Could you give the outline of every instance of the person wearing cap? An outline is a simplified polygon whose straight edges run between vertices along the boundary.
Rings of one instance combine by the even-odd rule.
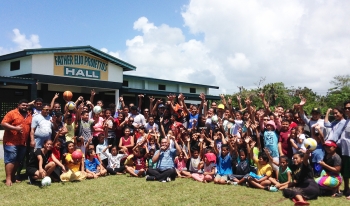
[[[316,107],[312,109],[311,113],[311,117],[310,119],[308,118],[307,117],[304,110],[303,109],[304,104],[306,103],[306,99],[304,97],[299,105],[299,114],[300,118],[304,121],[307,126],[308,124],[309,131],[311,131],[313,125],[317,123],[318,124],[319,124],[323,131],[323,135],[325,136],[327,135],[327,131],[325,127],[324,126],[324,121],[325,120],[321,119],[321,112],[320,108]]]
[[[341,157],[336,153],[337,145],[334,141],[330,140],[327,140],[323,145],[326,152],[326,154],[324,157],[323,161],[320,161],[319,163],[323,170],[320,177],[314,180],[318,183],[318,184],[320,188],[320,196],[333,196],[335,197],[340,195],[338,192],[340,186],[342,182],[342,179],[340,175],[342,160],[341,162]]]
[[[217,108],[217,116],[221,118],[223,118],[225,108],[224,104],[219,104]]]
[[[131,113],[130,118],[131,116],[134,120],[133,125],[135,128],[138,128],[142,126],[145,126],[146,122],[146,121],[143,115],[139,113],[137,107],[135,106],[130,107]]]
[[[344,125],[341,130],[341,134],[339,140],[336,142],[339,149],[339,154],[341,155],[342,163],[341,172],[344,182],[344,195],[347,196],[347,199],[350,200],[349,177],[350,179],[350,122],[350,100],[344,103],[344,111],[346,117],[347,115],[347,119]]]

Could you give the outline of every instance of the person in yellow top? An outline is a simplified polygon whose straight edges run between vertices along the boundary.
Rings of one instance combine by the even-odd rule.
[[[75,129],[75,123],[72,118],[72,115],[67,115],[65,119],[65,123],[64,125],[67,129],[68,132],[65,134],[66,140],[66,142],[71,141],[73,141]]]
[[[269,163],[269,159],[266,153],[264,152],[259,152],[258,157],[257,159],[254,155],[253,150],[254,146],[252,146],[252,150],[250,154],[250,158],[252,159],[257,166],[257,173],[252,175],[252,172],[248,178],[248,182],[251,187],[268,190],[269,191],[277,191],[277,189],[273,187],[270,187],[271,183],[271,181],[269,181],[269,178],[272,174],[272,168]]]
[[[61,181],[65,182],[66,181],[74,181],[78,180],[80,181],[86,179],[86,174],[84,170],[84,154],[83,157],[80,159],[74,159],[72,158],[72,154],[75,150],[74,143],[70,141],[68,142],[67,143],[67,148],[68,152],[65,157],[66,163],[67,172],[62,174],[61,175],[60,177]]]

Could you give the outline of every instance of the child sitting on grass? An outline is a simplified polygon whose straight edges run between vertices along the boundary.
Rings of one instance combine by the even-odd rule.
[[[147,147],[143,148],[142,149],[138,143],[133,149],[133,155],[129,155],[127,159],[128,165],[124,166],[126,167],[126,171],[132,176],[137,177],[141,177],[145,176],[147,168],[146,165],[146,161],[148,154],[148,149]],[[132,163],[132,164],[130,163],[131,161]]]
[[[267,180],[271,177],[272,173],[272,168],[269,163],[269,159],[266,153],[264,152],[260,152],[257,158],[253,156],[253,152],[252,150],[250,154],[251,156],[251,160],[252,158],[257,166],[257,174],[255,174],[251,172],[250,175],[247,180],[249,185],[255,188],[262,189],[273,191],[277,191],[276,188],[272,188],[272,190],[270,190],[271,181]]]
[[[197,181],[205,183],[213,181],[215,173],[216,165],[216,157],[214,153],[206,153],[204,156],[204,161],[202,161],[200,162],[198,167],[203,170],[203,174],[195,173],[192,174],[192,178]]]
[[[95,151],[91,149],[91,150],[88,151],[89,157],[89,158],[85,160],[85,165],[87,176],[88,179],[97,178],[100,176],[102,176],[106,175],[106,171],[100,163],[96,157],[95,159]]]
[[[150,148],[149,153],[147,160],[147,168],[148,168],[156,169],[157,164],[155,163],[153,163],[152,159],[154,155],[155,151],[155,149],[151,149]]]
[[[270,161],[271,162],[279,167],[278,179],[277,179],[270,177],[269,179],[273,185],[275,185],[276,188],[281,190],[287,188],[292,179],[292,175],[291,174],[292,172],[288,166],[288,158],[285,156],[280,156],[280,158],[279,163],[275,162],[272,158],[267,149],[264,150],[268,157]],[[270,187],[270,190],[274,190],[273,187]]]
[[[117,146],[115,146],[109,145],[109,146],[105,148],[102,152],[107,158],[108,160],[107,168],[107,172],[112,175],[120,174],[124,174],[125,167],[120,163],[122,158],[127,157],[127,152],[124,150],[120,150],[120,151],[119,155],[117,151]],[[111,153],[108,153],[107,150],[110,149],[111,147]]]
[[[82,158],[80,159],[74,159],[72,158],[72,154],[75,150],[75,147],[73,142],[69,141],[67,143],[66,141],[68,154],[65,156],[65,160],[67,171],[66,173],[61,174],[60,178],[62,182],[63,181],[68,181],[83,180],[86,178],[86,174],[84,170],[84,156],[82,152]]]
[[[187,177],[182,175],[184,171],[187,171],[187,167],[186,166],[188,158],[187,154],[184,149],[177,157],[176,156],[174,161],[176,168],[176,170],[178,177]]]
[[[229,179],[233,181],[227,182],[235,185],[240,184],[240,185],[246,182],[246,178],[248,174],[249,176],[250,170],[250,146],[249,144],[251,140],[250,136],[245,138],[246,148],[247,149],[243,148],[238,151],[238,148],[236,140],[237,136],[233,138],[232,142],[235,146],[234,157],[237,158],[237,165],[234,165],[235,174],[231,175]]]

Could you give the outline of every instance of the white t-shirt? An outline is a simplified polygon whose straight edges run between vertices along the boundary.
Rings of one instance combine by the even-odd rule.
[[[107,168],[112,168],[112,169],[116,168],[120,168],[120,163],[121,159],[128,156],[129,155],[123,154],[118,154],[115,156],[111,156],[113,155],[107,152],[103,152],[103,156],[104,154],[108,159],[108,164]]]

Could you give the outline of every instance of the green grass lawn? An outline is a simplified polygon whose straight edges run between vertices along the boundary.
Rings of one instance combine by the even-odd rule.
[[[100,205],[200,205],[293,205],[291,200],[283,198],[281,191],[275,193],[249,188],[243,186],[215,185],[211,183],[206,184],[193,181],[189,179],[178,179],[175,181],[167,183],[153,182],[146,182],[145,179],[133,178],[124,175],[120,176],[109,176],[93,180],[86,180],[81,182],[67,183],[54,183],[50,186],[42,188],[34,185],[29,185],[27,180],[20,183],[16,183],[11,187],[7,187],[4,183],[0,183],[0,205]],[[350,201],[347,201],[344,197],[340,198],[323,197],[316,200],[310,201],[311,205],[325,205],[329,206],[334,205],[350,205]],[[5,180],[4,162],[0,159],[0,179]]]

